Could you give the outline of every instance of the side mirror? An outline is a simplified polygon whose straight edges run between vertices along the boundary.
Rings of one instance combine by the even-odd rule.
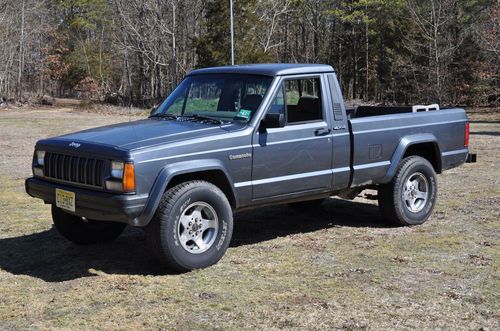
[[[285,126],[285,119],[284,114],[280,113],[267,113],[261,123],[264,129],[271,128],[281,128]]]

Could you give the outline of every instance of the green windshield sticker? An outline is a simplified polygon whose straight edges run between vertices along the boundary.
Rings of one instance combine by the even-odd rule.
[[[250,117],[252,113],[252,111],[251,110],[241,109],[240,109],[237,116],[243,118],[247,119],[247,121]]]

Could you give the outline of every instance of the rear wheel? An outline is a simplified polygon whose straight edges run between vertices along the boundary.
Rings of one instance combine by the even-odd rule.
[[[108,221],[100,221],[87,219],[74,215],[68,213],[52,204],[52,215],[55,228],[67,239],[77,244],[85,245],[97,243],[109,242],[114,240],[122,233],[127,224]]]
[[[153,218],[146,228],[146,232],[150,248],[155,257],[169,269],[180,272],[207,267],[218,262],[222,257],[227,249],[231,239],[233,226],[232,209],[227,198],[219,188],[209,182],[196,180],[183,183],[171,188],[165,193]]]
[[[436,202],[437,190],[437,181],[435,172],[431,164],[424,158],[417,156],[411,156],[402,160],[392,181],[380,187],[378,193],[378,198],[380,210],[383,216],[394,223],[401,225],[416,225],[424,223],[431,215]]]

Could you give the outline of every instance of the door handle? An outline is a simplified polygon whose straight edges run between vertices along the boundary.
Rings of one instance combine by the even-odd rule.
[[[321,136],[328,135],[331,131],[330,129],[324,128],[319,128],[314,131],[314,134],[317,136]]]

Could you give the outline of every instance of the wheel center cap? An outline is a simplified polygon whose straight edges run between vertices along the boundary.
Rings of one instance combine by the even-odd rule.
[[[199,231],[197,230],[201,227],[199,225],[195,223],[195,224],[192,225],[192,231]]]

